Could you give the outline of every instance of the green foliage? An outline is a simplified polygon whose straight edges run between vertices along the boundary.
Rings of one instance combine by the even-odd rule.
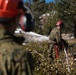
[[[32,4],[31,5],[31,9],[34,16],[35,22],[35,27],[34,31],[41,34],[42,33],[48,35],[50,31],[54,26],[56,22],[56,21],[61,20],[64,22],[65,27],[64,28],[64,32],[67,33],[74,32],[74,36],[76,36],[75,33],[76,35],[76,29],[75,31],[76,27],[76,0],[54,0],[54,2],[46,3],[45,4],[45,0],[33,0]],[[40,19],[39,18],[42,14],[51,13],[53,10],[53,15],[55,10],[57,12],[53,18],[51,17],[49,18],[52,18],[48,20],[48,24],[47,22],[44,26],[43,24],[44,29],[42,31],[41,26]]]
[[[65,26],[65,30],[63,31],[67,32],[71,32],[75,31],[76,21],[76,17],[75,19],[76,15],[75,13],[76,9],[75,10],[76,7],[75,2],[76,4],[75,0],[57,0],[56,4],[56,8],[58,13],[58,17],[64,22]],[[76,33],[75,32],[75,34],[76,34]]]
[[[35,42],[37,43],[31,42],[33,43],[29,43],[24,46],[26,50],[29,50],[32,54],[33,55],[35,64],[33,65],[35,66],[34,70],[34,74],[37,75],[68,75],[68,71],[64,62],[59,59],[57,61],[57,59],[54,61],[53,61],[49,58],[48,47],[48,42]],[[71,74],[69,75],[75,75],[76,74],[76,70],[72,67]],[[63,55],[63,51],[62,51],[60,56],[62,59],[66,58],[62,56],[65,56]],[[75,46],[75,48],[76,48],[76,47]]]
[[[48,19],[45,25],[44,24],[43,34],[45,35],[49,35],[52,29],[56,26],[56,22],[58,21],[58,13],[54,11],[53,10],[50,14],[50,18],[49,16]]]
[[[39,2],[41,1],[36,1],[38,2],[34,2],[31,7],[31,9],[33,13],[35,21],[35,30],[34,31],[38,33],[41,33],[41,29],[40,28],[41,26],[39,17],[43,14],[46,13],[47,9],[48,11],[48,5],[44,2],[46,1]]]

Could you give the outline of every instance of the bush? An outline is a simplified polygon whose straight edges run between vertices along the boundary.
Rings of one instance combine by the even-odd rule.
[[[35,64],[33,65],[35,66],[34,70],[34,74],[37,75],[67,75],[68,73],[68,71],[66,67],[65,63],[59,60],[52,61],[49,57],[48,50],[48,42],[39,42],[41,43],[37,42],[35,43],[33,42],[31,43],[29,43],[24,46],[26,50],[29,50],[32,54],[33,55]],[[72,74],[70,75],[75,75],[76,73],[75,69],[72,69],[71,72]],[[61,52],[61,57],[63,57],[62,53],[63,54],[62,52]]]

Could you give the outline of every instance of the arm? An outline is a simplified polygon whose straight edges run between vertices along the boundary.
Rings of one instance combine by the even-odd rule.
[[[60,29],[59,31],[58,29],[56,32],[56,43],[59,44],[60,43],[62,38],[61,33]]]

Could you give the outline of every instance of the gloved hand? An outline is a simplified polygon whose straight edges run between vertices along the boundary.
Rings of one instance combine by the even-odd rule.
[[[64,44],[65,47],[68,47],[68,43],[66,41]]]
[[[65,47],[68,47],[68,43],[64,40],[62,38],[62,42]]]

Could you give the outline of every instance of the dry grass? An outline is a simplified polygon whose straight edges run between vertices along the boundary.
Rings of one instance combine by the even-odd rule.
[[[32,42],[27,44],[24,46],[27,50],[30,50],[34,58],[35,64],[34,63],[35,67],[34,71],[35,75],[67,75],[68,73],[68,71],[66,66],[66,62],[62,62],[60,59],[53,61],[50,59],[48,55],[49,55],[48,52],[48,43],[46,42],[38,42],[34,43],[36,42]],[[73,68],[73,57],[69,57],[69,59],[70,63],[69,61],[70,67],[70,71],[71,71],[70,75],[76,75],[76,71],[74,66]],[[72,39],[74,40],[68,40],[69,44],[74,44],[76,39]],[[71,53],[71,50],[75,50],[73,51],[76,52],[76,47],[73,48],[72,46],[69,50]],[[60,57],[62,57],[64,60],[65,61],[64,57],[65,58],[64,56],[63,58],[63,52],[62,50]]]

